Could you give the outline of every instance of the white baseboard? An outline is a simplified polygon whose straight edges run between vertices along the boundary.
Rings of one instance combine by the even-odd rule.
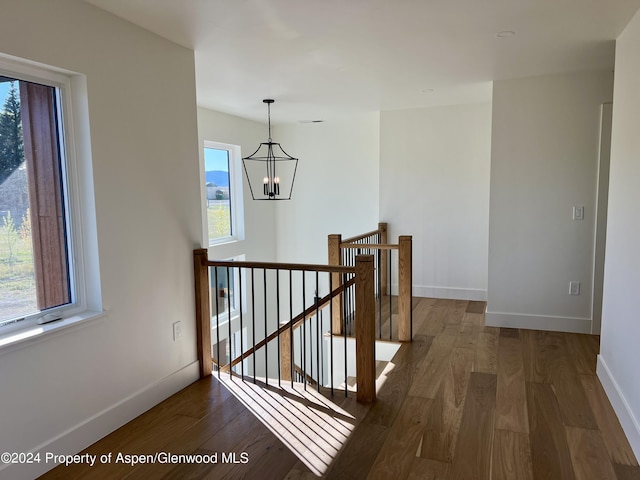
[[[487,311],[485,314],[485,326],[517,328],[536,330],[543,330],[589,334],[591,331],[592,322],[590,318],[567,317],[557,317],[537,315],[528,315],[509,313]]]
[[[34,448],[32,452],[41,454],[41,462],[27,465],[7,464],[0,467],[0,478],[9,478],[17,480],[31,480],[43,474],[57,465],[47,464],[43,460],[46,452],[57,454],[74,454],[79,452],[187,386],[199,378],[199,362],[195,361],[180,370],[145,387],[95,415],[70,428],[66,431]]]
[[[446,287],[418,286],[414,285],[412,289],[412,295],[416,297],[420,297],[446,299],[461,300],[482,301],[486,301],[487,297],[487,291],[480,289],[470,289]],[[396,295],[398,290],[397,285],[392,285],[392,293]]]
[[[636,458],[640,458],[640,425],[631,408],[626,400],[617,383],[601,355],[597,356],[597,375],[619,420]]]

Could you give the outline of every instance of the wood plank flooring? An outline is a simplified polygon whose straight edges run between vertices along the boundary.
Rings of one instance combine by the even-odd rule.
[[[152,463],[133,466],[123,464],[59,467],[44,475],[43,479],[211,479],[234,478],[287,480],[316,478],[305,455],[320,457],[327,468],[322,477],[333,479],[358,479],[503,480],[640,479],[640,468],[595,373],[598,337],[583,335],[484,327],[484,302],[415,298],[414,303],[414,342],[403,345],[385,371],[386,379],[378,394],[378,401],[371,406],[360,405],[342,393],[313,406],[314,398],[298,398],[297,393],[268,388],[263,401],[292,406],[299,418],[278,417],[280,424],[291,431],[278,437],[254,413],[268,416],[271,409],[254,404],[250,411],[216,377],[198,381],[82,452],[94,454],[170,452],[174,454],[235,452],[248,454],[247,463],[187,464]],[[299,439],[296,449],[287,444],[287,438],[320,423],[328,425],[316,438]],[[261,393],[246,386],[246,397],[257,403]]]

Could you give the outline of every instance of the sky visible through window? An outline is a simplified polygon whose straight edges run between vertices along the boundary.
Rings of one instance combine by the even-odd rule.
[[[223,171],[228,172],[228,153],[226,150],[222,150],[211,148],[205,148],[205,172],[218,171]]]
[[[8,95],[8,94],[11,84],[10,82],[1,82],[0,85],[0,109],[4,111],[4,104]]]

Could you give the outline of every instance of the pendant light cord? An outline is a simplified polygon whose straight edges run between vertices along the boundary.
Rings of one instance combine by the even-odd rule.
[[[268,109],[268,129],[269,135],[268,142],[270,143],[272,142],[271,131],[270,112],[270,103],[267,103]]]

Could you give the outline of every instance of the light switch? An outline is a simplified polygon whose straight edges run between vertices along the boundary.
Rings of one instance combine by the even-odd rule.
[[[181,338],[182,338],[182,330],[181,323],[182,322],[178,321],[173,323],[173,340],[175,341]]]
[[[582,206],[574,206],[573,209],[573,220],[583,220],[584,218],[584,207]]]
[[[570,282],[569,293],[571,295],[580,295],[580,282],[576,281],[572,281]]]

